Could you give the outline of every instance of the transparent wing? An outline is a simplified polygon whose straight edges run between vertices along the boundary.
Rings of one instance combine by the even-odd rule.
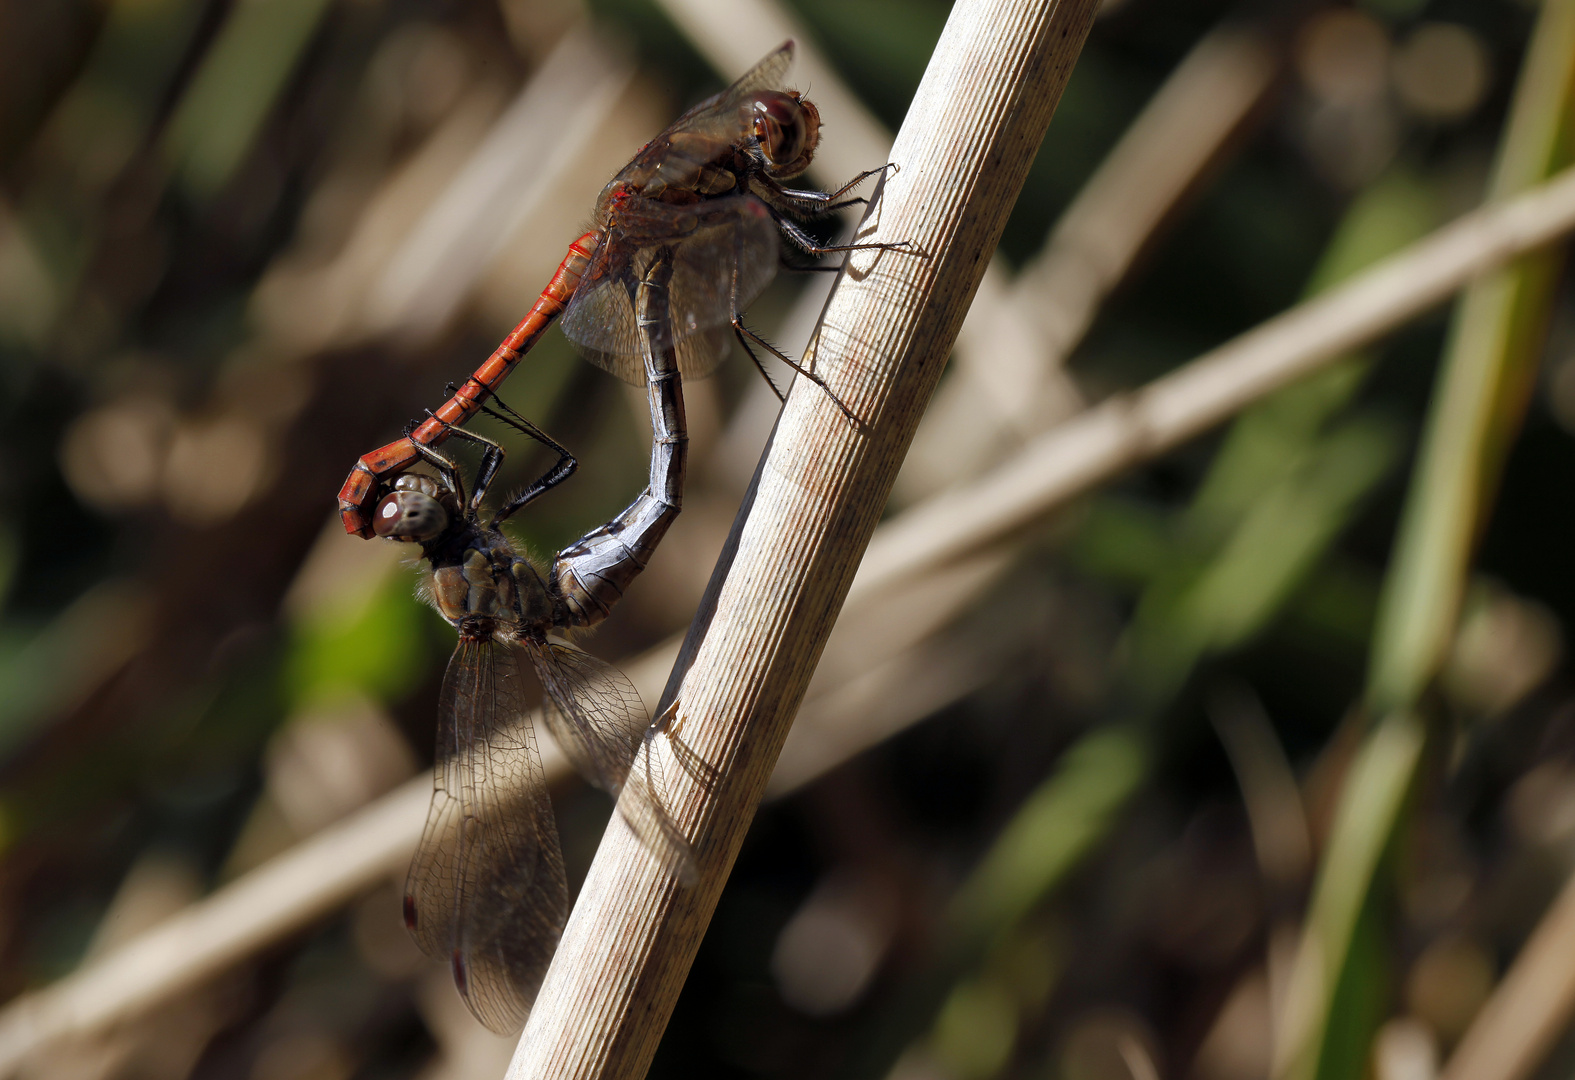
[[[440,701],[433,798],[425,829],[407,878],[404,907],[407,926],[424,952],[451,965],[457,988],[473,1014],[491,1030],[506,1035],[522,1028],[559,938],[569,909],[565,872],[540,759],[524,705],[530,685],[517,646],[462,640],[447,668]]]
[[[751,109],[746,108],[754,94],[762,90],[781,88],[793,58],[793,44],[790,40],[768,54],[727,88],[693,106],[657,137],[655,143],[679,133],[702,134],[730,144],[749,132],[753,119]]]
[[[560,328],[588,360],[626,382],[638,385],[646,380],[633,303],[634,283],[627,264],[631,253],[618,237],[612,237],[599,248],[560,320]]]
[[[695,880],[694,854],[668,811],[659,761],[645,708],[631,682],[616,669],[570,645],[554,642],[527,646],[546,691],[542,707],[543,720],[572,764],[591,784],[619,797],[619,810],[645,846],[665,869],[685,883]]]
[[[600,250],[563,315],[562,330],[592,362],[630,383],[641,384],[645,379],[642,345],[633,305],[640,251],[666,245],[674,251],[674,270],[669,292],[671,319],[655,337],[659,346],[674,345],[683,377],[701,377],[710,373],[725,354],[730,337],[736,267],[738,309],[743,310],[766,288],[776,272],[778,261],[777,228],[764,204],[752,196],[731,196],[682,207],[654,200],[629,199],[620,210],[621,233]]]

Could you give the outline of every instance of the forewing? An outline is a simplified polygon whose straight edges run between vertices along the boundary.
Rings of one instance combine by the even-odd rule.
[[[778,267],[777,227],[764,204],[750,195],[708,201],[696,209],[701,224],[673,249],[675,262],[670,294],[673,341],[678,349],[679,371],[686,376],[707,375],[725,353],[730,336],[735,294],[734,274],[737,270],[736,297],[738,311],[742,314],[769,284]]]
[[[458,990],[473,1014],[492,1031],[508,1035],[523,1026],[568,915],[566,878],[541,764],[524,704],[529,677],[514,645],[462,641],[446,671],[440,702],[434,795],[426,826],[407,879],[405,902],[406,924],[425,953],[450,964]]]
[[[667,808],[666,794],[645,708],[631,682],[616,669],[570,645],[554,642],[528,646],[546,691],[542,707],[543,718],[565,755],[587,781],[619,798],[619,810],[644,845],[668,871],[686,883],[694,879],[694,856]]]
[[[710,100],[724,107],[731,106],[761,90],[780,89],[784,83],[793,58],[794,45],[791,39],[767,54],[727,88]],[[701,111],[705,102],[689,111],[695,113]]]
[[[594,278],[588,273],[575,292],[561,320],[561,329],[588,360],[626,382],[638,385],[645,383],[643,354],[634,311],[631,287],[624,273],[615,271],[607,263],[600,267],[593,262],[591,271],[600,271]],[[599,260],[606,252],[598,252]]]
[[[793,58],[793,43],[789,41],[766,55],[753,67],[723,91],[702,101],[683,114],[653,142],[658,142],[679,132],[701,134],[727,144],[733,144],[750,132],[753,118],[749,99],[759,91],[782,88]]]
[[[623,229],[598,277],[588,274],[561,321],[564,332],[592,362],[634,385],[645,381],[643,347],[635,314],[629,255],[617,270],[618,248],[626,252],[662,245],[674,250],[674,271],[669,288],[670,320],[655,336],[657,347],[676,347],[679,372],[686,377],[704,377],[725,354],[730,337],[735,291],[740,312],[758,297],[774,276],[778,263],[777,227],[764,204],[752,196],[742,195],[708,200],[685,208],[654,200],[630,199],[618,211]]]

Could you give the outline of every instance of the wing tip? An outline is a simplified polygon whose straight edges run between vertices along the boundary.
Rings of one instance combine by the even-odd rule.
[[[456,990],[474,1018],[489,1030],[501,1036],[512,1036],[521,1032],[534,1001],[525,998],[521,986],[504,986],[502,995],[490,992],[483,995],[472,983],[468,961],[462,950],[456,948],[451,955],[450,967]]]

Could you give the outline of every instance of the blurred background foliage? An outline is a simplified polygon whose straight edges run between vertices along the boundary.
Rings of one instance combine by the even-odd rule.
[[[1575,696],[1561,630],[1575,615],[1566,478],[1575,467],[1575,305],[1552,257],[1499,331],[1469,331],[1442,310],[1245,412],[1223,431],[1137,470],[1049,523],[923,646],[966,659],[962,689],[907,706],[898,733],[761,808],[652,1069],[655,1076],[1135,1077],[1434,1076],[1472,1025],[1567,876],[1575,853]],[[356,455],[392,439],[524,313],[615,168],[684,107],[725,83],[670,9],[647,0],[0,0],[0,785],[0,995],[34,990],[407,779],[429,758],[438,681],[454,637],[413,595],[413,576],[385,546],[342,537],[332,499]],[[1007,272],[1032,267],[1057,219],[1171,72],[1218,25],[1250,26],[1273,46],[1273,85],[1152,238],[1071,358],[1065,410],[1151,378],[1394,251],[1474,204],[1530,184],[1565,162],[1569,79],[1532,89],[1521,74],[1534,37],[1566,71],[1575,47],[1530,0],[1366,0],[1355,4],[1107,0],[1000,245]],[[77,1076],[372,1078],[500,1072],[508,1048],[473,1024],[400,928],[391,882],[149,1019],[134,1039],[64,1048],[33,1072]],[[625,661],[686,625],[770,424],[773,403],[745,364],[687,391],[697,462],[684,518],[592,648]],[[544,555],[616,512],[644,483],[644,399],[579,361],[556,330],[511,380],[504,397],[578,452],[580,474],[514,524],[521,542]],[[948,15],[944,0],[780,0],[878,121],[896,130]],[[442,207],[490,135],[520,155],[470,229],[444,233]],[[584,874],[609,808],[605,798],[567,782],[553,792],[572,879]],[[1296,944],[1309,917],[1343,942],[1306,1030],[1282,1019],[1307,965]],[[1432,402],[1444,355],[1497,390],[1473,427]],[[753,311],[792,350],[802,278],[785,274]],[[1548,1077],[1575,1068],[1575,1039],[1556,1037],[1527,1066]],[[1414,723],[1414,753],[1384,760],[1366,731]],[[940,437],[975,442],[993,417],[952,410]],[[1461,341],[1475,332],[1500,346],[1496,368]],[[1407,631],[1437,640],[1433,654],[1405,661]],[[905,475],[898,497],[913,502],[938,484]],[[512,442],[509,481],[540,462]],[[1479,465],[1467,490],[1450,452]]]

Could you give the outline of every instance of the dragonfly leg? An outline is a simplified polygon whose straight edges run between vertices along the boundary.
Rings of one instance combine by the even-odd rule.
[[[453,461],[425,444],[411,440],[411,446],[420,458],[437,470],[445,487],[454,497],[459,506],[465,506],[465,493],[463,484],[459,476],[457,467]]]
[[[428,415],[442,424],[448,435],[476,443],[484,447],[483,458],[478,468],[470,501],[467,505],[453,465],[450,461],[448,467],[453,480],[452,486],[459,503],[467,506],[467,511],[471,516],[477,513],[489,488],[502,464],[505,454],[503,447],[495,441],[444,421],[429,410]],[[433,459],[448,461],[429,448],[423,448],[417,443],[418,451],[424,459],[436,463]]]
[[[888,163],[875,169],[865,170],[835,190],[828,192],[811,189],[795,189],[783,187],[767,177],[758,178],[761,187],[765,189],[761,194],[765,201],[779,209],[804,217],[821,217],[850,206],[868,203],[866,198],[860,197],[845,198],[850,191],[869,178],[888,170],[897,171],[898,167],[895,163]]]
[[[778,245],[778,263],[782,269],[793,272],[839,273],[842,268],[841,263],[812,263],[808,265],[803,265],[794,261],[789,254],[790,250],[797,250],[795,245]]]
[[[739,298],[739,274],[741,252],[735,254],[731,283],[731,326],[738,341],[779,399],[785,402],[785,396],[776,384],[751,346],[751,341],[766,350],[794,371],[819,387],[853,425],[860,427],[861,422],[830,388],[819,375],[792,359],[781,350],[744,324]],[[742,241],[735,238],[735,246]]]
[[[535,440],[555,453],[558,459],[546,472],[511,497],[492,517],[490,527],[495,527],[549,490],[570,477],[577,470],[578,464],[572,452],[548,435],[528,419],[494,395],[492,401],[504,411],[499,412],[484,404],[478,404],[479,410]],[[453,383],[447,388],[451,396],[457,392]]]
[[[492,400],[501,413],[484,404],[479,405],[480,410],[497,420],[517,430],[555,452],[562,458],[573,460],[573,454],[523,415],[505,403],[500,396],[493,394]],[[452,395],[457,393],[455,384],[449,383],[446,391]]]
[[[793,263],[779,253],[779,263],[782,269],[790,272],[817,273],[838,273],[841,269],[841,265],[834,265],[818,264],[806,266],[801,266]]]
[[[774,217],[781,233],[795,248],[815,257],[838,253],[873,250],[890,251],[905,251],[911,249],[913,245],[908,241],[862,243],[839,245],[819,245],[812,236],[791,220],[774,213]]]
[[[782,351],[743,323],[741,313],[735,312],[732,318],[732,327],[738,340],[779,398],[785,401],[785,396],[771,379],[765,368],[751,347],[751,341],[767,351],[794,371],[820,388],[852,424],[861,426],[858,418],[819,375],[795,361]]]

